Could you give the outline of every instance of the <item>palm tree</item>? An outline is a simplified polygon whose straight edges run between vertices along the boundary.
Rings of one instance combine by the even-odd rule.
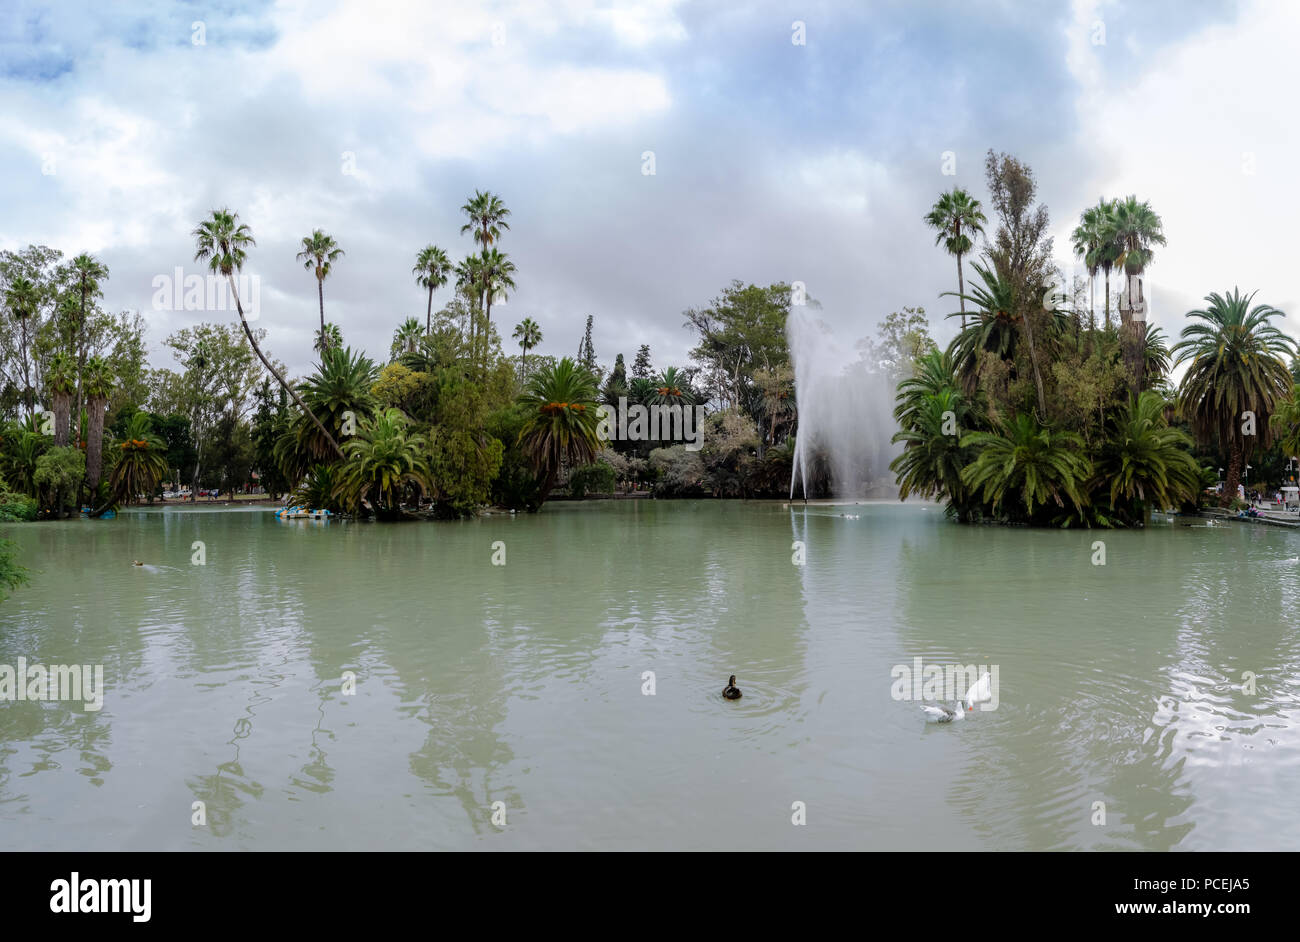
[[[391,347],[391,359],[396,361],[402,354],[414,353],[418,346],[421,338],[428,335],[419,323],[417,318],[406,318],[395,331]]]
[[[31,373],[29,329],[31,321],[36,317],[39,305],[39,292],[35,284],[25,277],[19,276],[11,280],[6,290],[5,301],[12,315],[20,324],[19,338],[21,361],[23,372],[23,387],[22,394],[28,407],[29,416],[35,416],[34,392]]]
[[[347,428],[345,413],[350,412],[358,424],[374,412],[378,404],[371,391],[380,371],[376,364],[362,354],[343,347],[331,347],[322,356],[316,372],[300,383],[295,394],[304,404],[303,413],[312,417],[311,423],[300,415],[293,420],[290,434],[281,437],[275,444],[275,456],[286,478],[296,484],[316,465],[330,459],[337,445],[334,436]],[[328,432],[322,422],[328,423]]]
[[[343,345],[343,338],[339,327],[332,323],[326,323],[323,333],[319,328],[314,335],[313,348],[318,354],[324,355],[327,350],[340,349]]]
[[[234,276],[243,267],[248,248],[256,244],[247,225],[238,222],[238,215],[224,208],[212,211],[212,218],[201,222],[193,232],[197,247],[195,261],[209,260],[209,270],[227,278],[245,335],[258,358],[286,392],[312,421],[337,455],[343,457],[342,449],[281,374],[263,354],[248,324],[239,298]]]
[[[1285,359],[1295,353],[1295,343],[1268,321],[1285,314],[1267,303],[1250,307],[1256,292],[1243,296],[1235,287],[1231,293],[1206,295],[1207,308],[1190,311],[1186,316],[1199,321],[1184,328],[1179,343],[1172,348],[1176,366],[1191,361],[1178,389],[1182,413],[1191,423],[1194,435],[1204,446],[1215,442],[1228,453],[1227,475],[1220,504],[1227,506],[1235,499],[1242,469],[1257,439],[1261,448],[1268,448],[1273,434],[1272,413],[1290,393],[1293,384]],[[1246,412],[1253,413],[1253,429],[1248,426]]]
[[[335,494],[349,506],[356,507],[369,498],[380,512],[391,515],[400,511],[401,497],[406,485],[412,484],[422,493],[432,488],[433,484],[423,436],[406,433],[410,421],[400,409],[390,408],[373,418],[361,421],[357,436],[346,444],[347,458],[337,471]]]
[[[303,261],[305,270],[314,270],[318,285],[318,295],[320,315],[320,336],[328,340],[329,335],[326,330],[323,308],[323,282],[332,272],[333,263],[346,253],[336,243],[334,239],[319,229],[315,229],[310,235],[302,238],[302,249],[296,256],[296,260]]]
[[[86,452],[86,482],[92,501],[98,498],[98,488],[102,473],[103,432],[106,408],[114,387],[114,376],[108,363],[100,357],[91,356],[87,361],[83,377],[83,389],[87,398],[88,421]]]
[[[138,411],[130,417],[121,442],[117,446],[116,459],[109,478],[110,497],[108,505],[115,502],[133,503],[137,494],[152,494],[168,471],[166,442],[153,431],[151,422],[147,414]]]
[[[687,376],[675,367],[667,367],[660,376],[651,380],[652,392],[649,404],[690,406],[694,404],[696,399],[695,392]]]
[[[962,327],[965,328],[965,292],[961,258],[973,247],[972,235],[983,233],[983,224],[988,221],[982,212],[980,201],[974,199],[963,189],[954,186],[952,191],[942,194],[925,218],[926,223],[937,231],[935,245],[943,244],[949,254],[956,256],[959,280],[958,296],[961,302]]]
[[[1076,507],[1087,503],[1080,489],[1090,475],[1089,461],[1083,456],[1083,442],[1077,435],[1040,426],[1029,414],[1022,413],[1011,422],[1001,424],[995,432],[971,432],[961,437],[960,447],[977,449],[977,458],[961,471],[962,483],[973,491],[981,491],[982,500],[991,503],[994,511],[1005,507],[1009,497],[1018,504],[1010,515],[1013,519],[1033,519],[1035,506],[1043,506],[1050,500],[1065,508],[1064,498],[1069,498]]]
[[[483,284],[485,307],[485,338],[490,335],[490,327],[491,307],[494,299],[498,297],[504,302],[507,290],[513,291],[516,286],[512,276],[516,272],[516,267],[506,254],[499,252],[495,247],[482,253],[479,273]]]
[[[428,295],[426,318],[426,333],[431,333],[431,313],[433,292],[438,288],[446,284],[454,270],[444,250],[430,243],[418,254],[416,264],[412,271],[419,285],[427,289]]]
[[[527,377],[526,358],[528,350],[537,346],[543,339],[541,328],[530,318],[526,318],[516,326],[512,336],[520,345],[522,349],[522,359],[521,372],[523,376]]]
[[[1090,327],[1096,330],[1095,313],[1095,279],[1102,266],[1106,215],[1104,208],[1104,201],[1099,200],[1098,205],[1083,210],[1080,215],[1080,225],[1076,227],[1071,236],[1072,247],[1076,255],[1082,259],[1089,274],[1090,284]]]
[[[76,390],[77,380],[77,371],[73,359],[65,352],[57,352],[52,356],[46,374],[46,379],[50,390],[55,418],[54,445],[60,447],[68,445],[72,397]]]
[[[1142,389],[1142,343],[1145,332],[1144,300],[1140,275],[1144,273],[1154,256],[1154,246],[1166,244],[1160,217],[1152,210],[1149,203],[1132,195],[1116,203],[1114,215],[1114,235],[1119,251],[1115,264],[1126,273],[1126,307],[1120,310],[1124,357],[1128,367],[1131,389],[1135,394]],[[1142,310],[1142,317],[1136,316]]]
[[[460,209],[469,218],[460,231],[462,235],[470,231],[474,240],[486,252],[495,242],[499,241],[502,230],[508,230],[509,226],[504,219],[511,214],[499,197],[489,192],[477,191]]]
[[[109,277],[109,269],[95,257],[87,253],[82,253],[72,260],[72,270],[76,279],[80,302],[78,326],[73,339],[77,353],[77,376],[79,377],[85,365],[87,354],[87,339],[85,335],[89,314],[88,306],[91,298],[101,296],[100,281]],[[82,397],[78,394],[74,401],[79,409]]]
[[[542,367],[530,379],[520,400],[531,412],[520,431],[519,443],[531,462],[540,483],[539,505],[553,488],[563,466],[578,467],[593,463],[601,445],[597,430],[597,382],[588,370],[566,357],[555,364]]]
[[[1115,416],[1095,464],[1095,484],[1102,487],[1109,481],[1109,500],[1112,510],[1121,498],[1140,507],[1145,522],[1154,508],[1173,508],[1195,498],[1200,489],[1201,470],[1190,454],[1192,440],[1178,428],[1169,426],[1165,416],[1166,401],[1159,393],[1149,390],[1130,400]]]
[[[993,270],[974,262],[973,267],[982,284],[973,286],[971,293],[963,298],[971,300],[978,310],[977,319],[959,332],[950,345],[949,350],[956,374],[962,378],[964,387],[969,391],[973,390],[981,352],[992,354],[1002,360],[1014,359],[1018,331],[1017,326],[1022,319],[1015,311],[1014,289],[1010,281]],[[964,323],[965,315],[961,312],[954,312],[946,316],[962,316]]]

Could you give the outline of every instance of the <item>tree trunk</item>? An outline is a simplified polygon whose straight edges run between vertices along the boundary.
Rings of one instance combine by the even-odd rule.
[[[1230,434],[1227,476],[1224,483],[1224,490],[1220,500],[1220,506],[1226,509],[1237,496],[1237,489],[1239,485],[1241,472],[1244,462],[1244,446],[1239,435],[1229,426],[1231,430]]]
[[[334,437],[306,405],[298,394],[264,355],[252,334],[244,314],[233,276],[233,274],[226,274],[236,303],[237,312],[247,339],[258,358],[300,409],[307,415],[329,443],[340,459],[346,458],[343,451]]]
[[[321,339],[322,355],[328,346],[328,342],[325,327],[325,322],[323,310],[323,280],[318,274],[318,292],[321,332]]]
[[[959,296],[961,315],[961,327],[964,332],[966,326],[966,322],[964,302],[964,281],[961,262],[961,253],[957,253],[957,262],[959,281]]]
[[[54,443],[56,447],[68,446],[70,421],[71,397],[67,392],[54,392],[53,399],[55,418]]]
[[[1039,422],[1044,423],[1047,419],[1047,411],[1045,405],[1045,395],[1033,336],[1031,320],[1033,311],[1026,311],[1023,320],[1035,380],[1039,410]]]
[[[91,397],[88,401],[88,430],[86,452],[86,479],[92,502],[97,496],[97,489],[101,479],[102,465],[103,432],[107,398]]]
[[[1109,283],[1109,271],[1105,271],[1105,327],[1108,331],[1111,326],[1110,310],[1109,305],[1110,298]]]
[[[426,335],[431,334],[431,312],[433,288],[431,285],[428,291],[428,299],[426,317]]]

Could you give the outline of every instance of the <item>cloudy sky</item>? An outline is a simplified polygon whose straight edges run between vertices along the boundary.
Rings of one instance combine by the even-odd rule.
[[[457,208],[476,187],[499,193],[513,212],[503,247],[518,264],[518,291],[493,312],[505,328],[530,315],[544,328],[543,354],[575,353],[587,313],[595,314],[595,349],[604,364],[649,342],[658,366],[684,362],[690,342],[681,311],[705,303],[730,281],[805,281],[830,326],[849,344],[902,304],[926,306],[937,337],[949,337],[954,263],[935,248],[921,218],[939,192],[957,183],[986,199],[981,160],[989,148],[1013,153],[1035,168],[1064,264],[1078,211],[1102,195],[1139,194],[1162,215],[1169,242],[1147,277],[1153,320],[1172,334],[1203,294],[1238,284],[1288,312],[1287,329],[1299,335],[1300,289],[1285,221],[1300,198],[1300,135],[1288,104],[1300,82],[1300,3],[1203,0],[884,2],[469,2],[4,2],[0,20],[0,249],[35,243],[98,254],[111,268],[106,306],[143,312],[158,366],[169,361],[158,345],[171,330],[225,314],[154,310],[152,280],[181,266],[193,273],[191,229],[215,206],[234,208],[258,239],[247,270],[261,279],[260,318],[269,350],[299,374],[308,368],[317,313],[314,278],[293,261],[301,237],[319,226],[348,252],[325,287],[326,313],[351,343],[385,355],[394,326],[426,304],[410,273],[416,251],[431,241],[460,259],[472,248]],[[944,152],[955,154],[956,176],[943,175]]]

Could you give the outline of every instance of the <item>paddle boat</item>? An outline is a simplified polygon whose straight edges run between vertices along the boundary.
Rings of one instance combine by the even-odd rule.
[[[275,512],[276,518],[281,520],[292,519],[328,519],[334,516],[333,512],[326,509],[310,509],[295,505],[290,507],[281,508]]]

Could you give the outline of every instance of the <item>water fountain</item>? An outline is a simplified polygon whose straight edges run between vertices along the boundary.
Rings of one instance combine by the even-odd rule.
[[[792,500],[795,494],[796,479],[802,484],[803,496],[807,500],[809,461],[814,454],[825,453],[829,462],[833,494],[837,497],[883,496],[893,490],[893,477],[887,466],[900,447],[889,442],[898,425],[893,417],[894,385],[886,375],[870,371],[868,364],[856,355],[854,347],[837,340],[822,322],[813,320],[805,310],[794,309],[787,319],[786,332],[795,374],[798,427],[790,490]]]

